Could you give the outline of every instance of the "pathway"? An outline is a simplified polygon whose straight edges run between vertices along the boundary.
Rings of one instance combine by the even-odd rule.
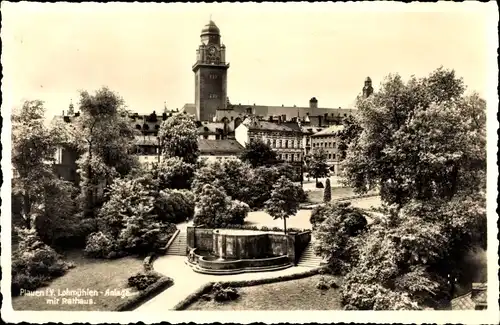
[[[240,280],[247,280],[269,278],[303,272],[312,268],[308,267],[291,267],[283,270],[270,272],[248,273],[229,275],[210,275],[195,273],[189,266],[185,264],[186,257],[170,255],[166,255],[158,258],[154,263],[154,270],[174,279],[174,285],[140,306],[134,311],[154,313],[160,313],[168,310],[172,310],[175,305],[195,291],[204,284],[210,282]]]

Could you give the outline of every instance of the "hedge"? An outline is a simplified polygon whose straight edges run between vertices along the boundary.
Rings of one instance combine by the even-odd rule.
[[[173,280],[170,278],[153,271],[149,271],[155,273],[159,275],[160,279],[156,282],[145,289],[141,291],[135,296],[119,305],[114,311],[130,311],[136,308],[143,303],[148,300],[154,297],[154,296],[167,289],[174,284]]]
[[[309,270],[304,272],[270,278],[248,280],[234,281],[225,281],[219,282],[225,287],[229,286],[234,287],[246,287],[280,282],[287,281],[309,277],[320,273],[325,267],[324,266]],[[184,310],[197,300],[204,294],[210,293],[215,282],[208,282],[177,304],[173,309],[176,310]]]

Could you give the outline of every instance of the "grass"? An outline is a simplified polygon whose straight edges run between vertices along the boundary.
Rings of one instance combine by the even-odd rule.
[[[47,303],[48,296],[25,296],[13,297],[13,310],[24,310],[43,311],[47,310],[88,311],[112,311],[127,299],[133,298],[137,291],[128,287],[127,282],[129,277],[143,270],[142,259],[134,257],[126,257],[114,260],[105,260],[86,258],[79,252],[73,252],[67,254],[66,260],[75,264],[75,267],[69,270],[64,276],[54,279],[48,286],[37,289],[38,292],[46,292],[47,289],[55,289],[55,297],[59,298],[59,304],[51,304]],[[92,298],[94,304],[62,304],[62,298],[72,298],[75,296],[58,296],[57,292],[67,290],[87,289],[92,290],[97,290],[99,293],[97,297],[82,296],[79,298],[87,300]],[[120,291],[125,290],[129,295],[126,297],[105,295],[106,289]]]
[[[317,275],[306,278],[286,281],[276,283],[237,288],[240,296],[237,300],[229,302],[221,303],[210,301],[198,300],[189,306],[186,310],[342,310],[340,299],[339,289],[335,289],[321,290],[316,288],[316,284],[323,275]],[[334,277],[338,284],[340,284],[340,278]]]
[[[308,196],[308,202],[313,203],[323,203],[324,192],[324,188],[314,188],[314,189],[306,191],[306,192]],[[332,188],[331,191],[332,196],[332,200],[348,197],[355,195],[353,189],[344,187],[339,187],[337,188]]]

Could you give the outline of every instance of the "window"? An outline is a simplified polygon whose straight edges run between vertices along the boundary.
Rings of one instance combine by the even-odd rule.
[[[267,145],[270,146],[271,146],[271,140],[269,139],[267,139]]]
[[[288,154],[285,154],[285,160],[288,160]]]
[[[329,159],[333,158],[331,156],[333,155],[329,154],[328,155],[328,159]]]
[[[285,140],[285,148],[288,148],[289,140]]]
[[[290,156],[292,163],[294,160],[294,154],[291,154]]]
[[[282,146],[282,140],[278,140],[278,145],[280,149]]]
[[[333,142],[333,148],[336,148],[336,144],[337,143]]]
[[[336,154],[333,154],[333,158],[335,161],[336,158]]]
[[[209,95],[209,99],[217,99],[218,97],[218,95],[216,94],[212,93],[210,94]]]
[[[215,80],[219,77],[215,74],[210,74],[209,77],[209,79]]]
[[[272,147],[275,148],[276,148],[276,139],[273,139],[273,142]]]

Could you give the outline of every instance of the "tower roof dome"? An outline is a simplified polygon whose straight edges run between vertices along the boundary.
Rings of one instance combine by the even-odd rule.
[[[220,34],[220,30],[215,23],[211,20],[210,19],[209,23],[204,26],[201,33],[202,35],[207,34],[215,34],[219,35]]]

